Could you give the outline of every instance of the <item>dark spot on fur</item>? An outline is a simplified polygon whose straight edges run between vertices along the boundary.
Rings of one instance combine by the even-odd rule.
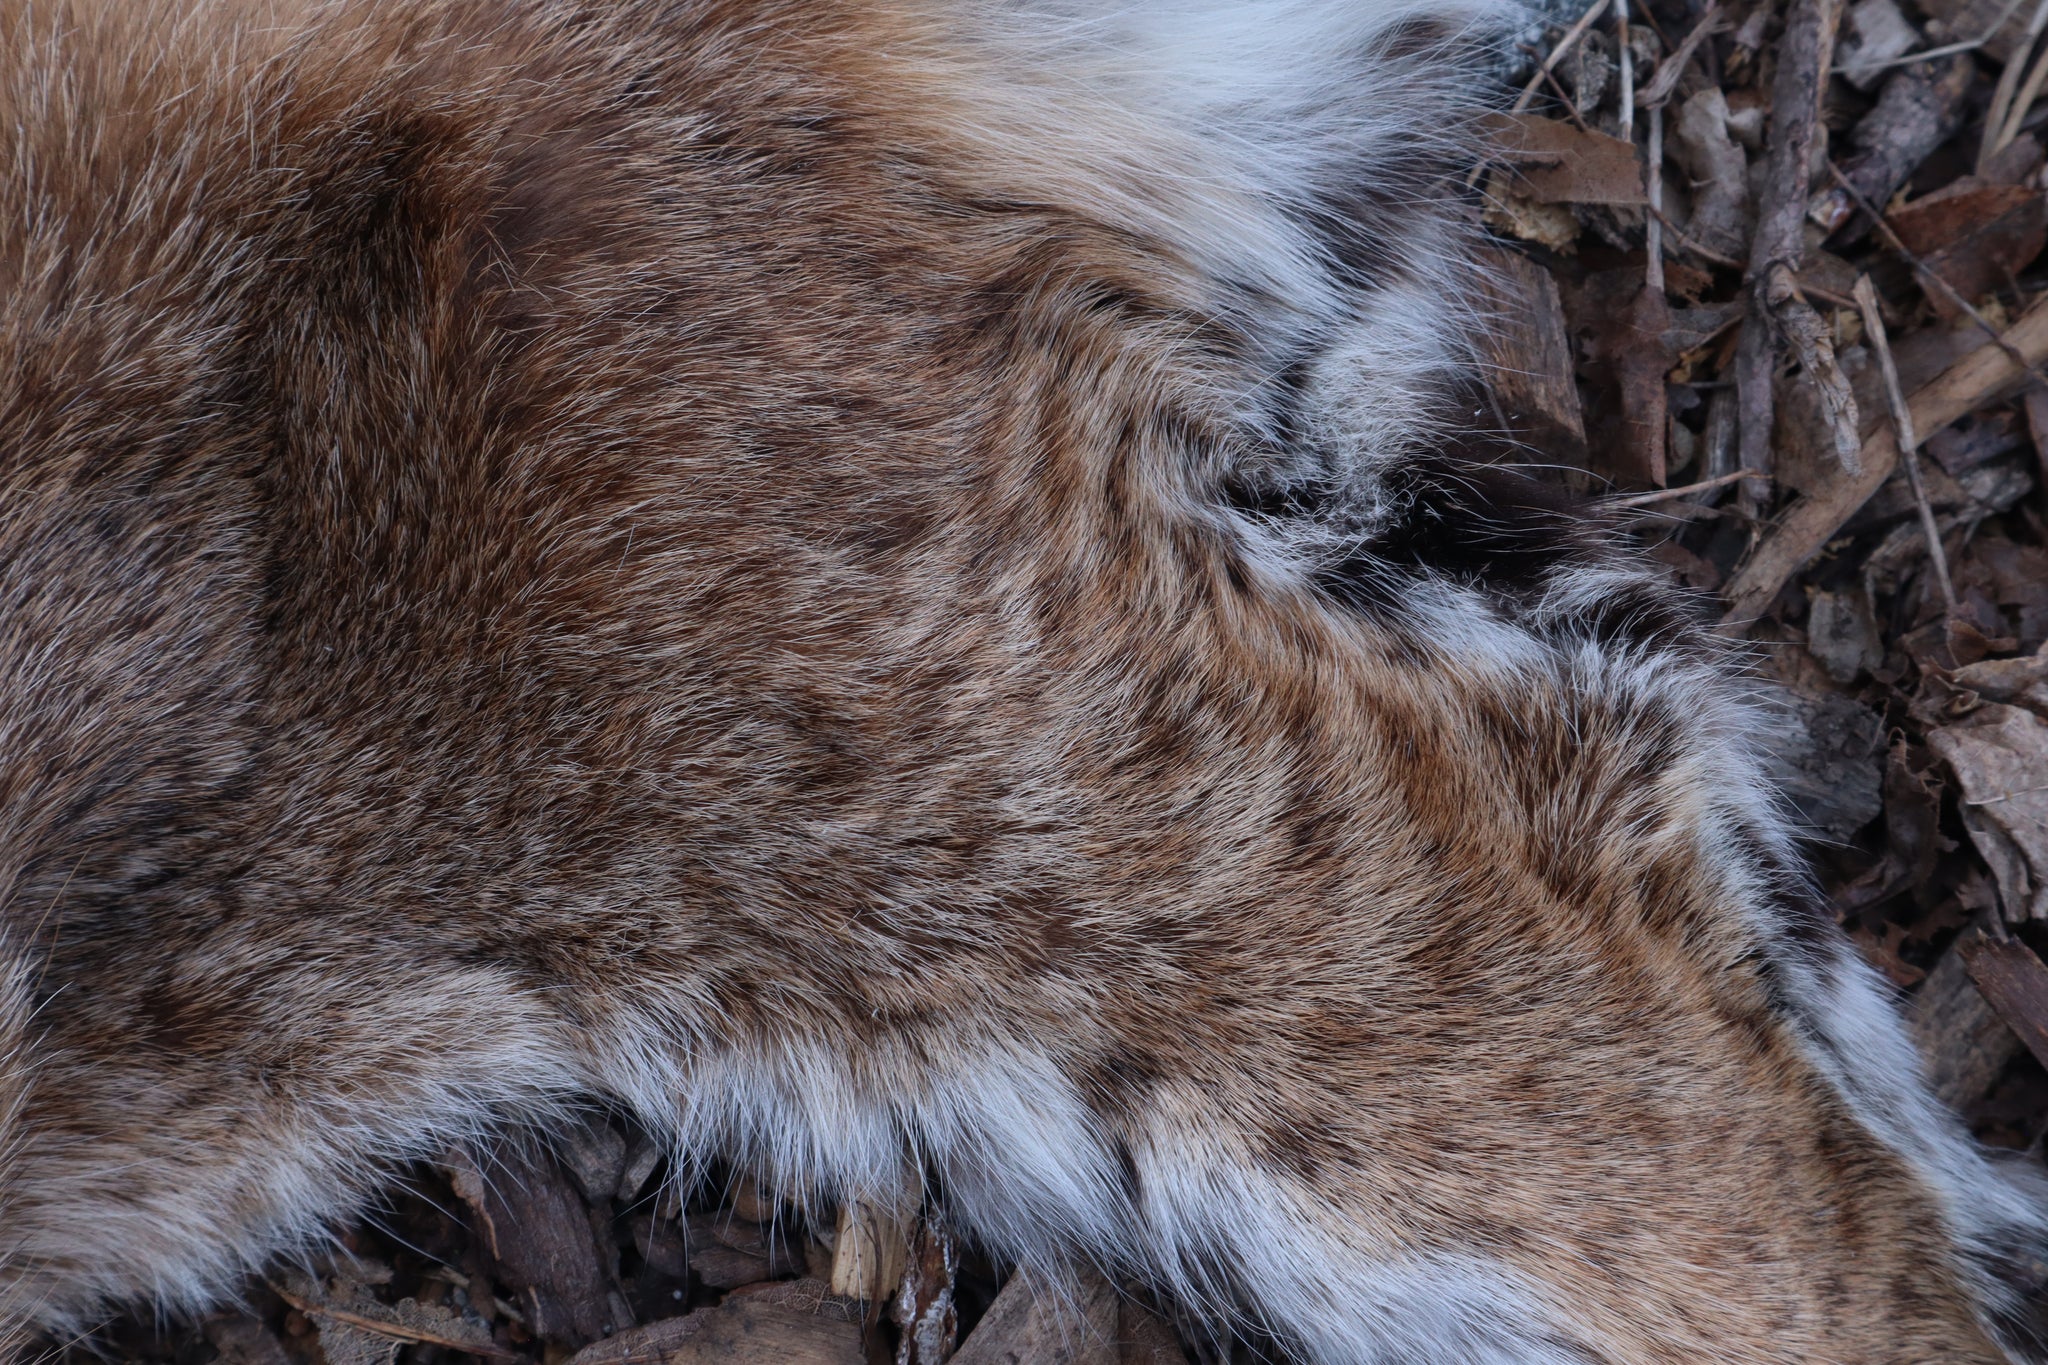
[[[1585,518],[1565,492],[1509,469],[1456,457],[1448,452],[1407,465],[1387,475],[1388,495],[1405,509],[1401,517],[1374,539],[1376,553],[1390,562],[1425,569],[1499,593],[1520,596],[1539,590],[1549,574],[1565,564],[1590,558],[1594,549]]]

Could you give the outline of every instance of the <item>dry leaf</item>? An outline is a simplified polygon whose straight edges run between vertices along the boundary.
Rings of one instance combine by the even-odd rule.
[[[861,1304],[831,1295],[823,1284],[814,1279],[772,1284],[757,1292],[734,1295],[718,1306],[620,1333],[590,1346],[570,1359],[569,1365],[866,1365]]]
[[[2048,718],[2012,706],[1988,703],[1954,725],[1935,730],[1928,735],[1929,747],[1950,766],[1959,782],[1964,825],[1996,878],[2007,919],[2048,918]]]
[[[1564,122],[1527,115],[1494,115],[1485,124],[1495,152],[1508,169],[1513,191],[1539,203],[1641,205],[1647,202],[1643,170],[1634,144]]]

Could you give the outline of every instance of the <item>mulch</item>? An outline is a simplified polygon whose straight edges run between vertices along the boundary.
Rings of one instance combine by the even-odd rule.
[[[1488,385],[1480,418],[1516,442],[1517,460],[1588,499],[1682,582],[1784,697],[1779,776],[1809,834],[1815,870],[1844,928],[1909,1001],[1935,1086],[1987,1143],[2038,1151],[2048,1114],[2048,509],[2048,272],[2043,269],[2048,0],[1759,0],[1568,1],[1524,38],[1519,104],[1487,127],[1497,155],[1463,185],[1490,255]],[[653,1142],[614,1115],[593,1113],[559,1142],[456,1152],[410,1171],[385,1204],[313,1262],[251,1284],[245,1307],[196,1322],[118,1321],[65,1356],[185,1365],[441,1365],[444,1360],[633,1365],[736,1362],[1222,1361],[1257,1349],[1177,1332],[1139,1298],[1089,1278],[1055,1285],[982,1260],[927,1219],[909,1233],[868,1209],[813,1222],[731,1172],[673,1173]]]

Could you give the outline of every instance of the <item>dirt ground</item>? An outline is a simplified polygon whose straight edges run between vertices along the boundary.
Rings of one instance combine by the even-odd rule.
[[[2048,723],[2048,497],[2048,284],[2044,145],[2047,0],[1859,0],[1837,9],[1819,0],[1571,1],[1525,36],[1514,112],[1488,124],[1495,159],[1456,186],[1490,240],[1490,384],[1478,418],[1519,442],[1518,459],[1576,490],[1671,571],[1785,693],[1781,776],[1811,835],[1813,863],[1844,927],[1910,1000],[1936,1086],[1987,1142],[2038,1151],[2048,1114]],[[399,1193],[316,1264],[251,1285],[247,1309],[195,1322],[120,1321],[65,1356],[183,1365],[440,1365],[444,1359],[623,1365],[688,1362],[1211,1361],[1255,1356],[1257,1345],[1184,1338],[1138,1301],[1091,1280],[1052,1293],[921,1226],[908,1266],[861,1209],[814,1225],[726,1171],[676,1180],[650,1141],[596,1113],[558,1147],[459,1153],[410,1173]],[[1094,1327],[1076,1337],[1051,1310],[1061,1300]]]

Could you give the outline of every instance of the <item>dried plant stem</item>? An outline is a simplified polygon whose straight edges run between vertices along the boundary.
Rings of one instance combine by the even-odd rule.
[[[1918,439],[1910,409],[1901,386],[1876,292],[1867,275],[1859,275],[1853,292],[1867,335],[1880,363],[1901,463],[1905,469],[1928,546],[1929,556],[1946,611],[1952,615],[1958,604],[1936,520],[1922,480],[1917,454]]]
[[[1569,52],[1590,27],[1605,11],[1612,0],[1594,0],[1594,2],[1564,34],[1528,81],[1511,108],[1512,113],[1521,113],[1527,109],[1544,78]]]
[[[1709,5],[1676,50],[1661,62],[1638,98],[1638,104],[1647,109],[1656,109],[1667,102],[1676,89],[1686,67],[1704,40],[1725,28],[1726,23],[1716,0],[1710,0]]]
[[[1644,155],[1645,165],[1645,190],[1649,211],[1645,224],[1646,257],[1646,284],[1651,290],[1662,291],[1665,286],[1662,232],[1664,223],[1663,204],[1663,110],[1660,104],[1650,107]]]
[[[1614,0],[1618,54],[1618,83],[1619,87],[1618,136],[1625,141],[1633,141],[1635,98],[1628,4],[1628,0]]]
[[[1901,241],[1882,214],[1843,175],[1831,161],[1828,169],[1837,183],[1869,218],[1889,249],[1906,261],[1925,284],[1929,284],[1969,318],[1995,344],[2005,348],[2009,357],[2024,370],[2034,383],[2048,387],[2048,383],[2019,351],[2011,347],[1987,318]]]
[[[1980,173],[1995,153],[2011,140],[2004,132],[2023,76],[2028,67],[2027,57],[2034,51],[2044,27],[2048,25],[2048,0],[2037,0],[2021,43],[2017,45],[2002,71],[1986,116],[1984,133],[1976,165]]]
[[[1747,471],[1738,470],[1732,473],[1722,475],[1691,484],[1641,493],[1601,499],[1599,505],[1604,508],[1622,509],[1650,505],[1667,500],[1684,498],[1725,486],[1733,482],[1749,477]]]

